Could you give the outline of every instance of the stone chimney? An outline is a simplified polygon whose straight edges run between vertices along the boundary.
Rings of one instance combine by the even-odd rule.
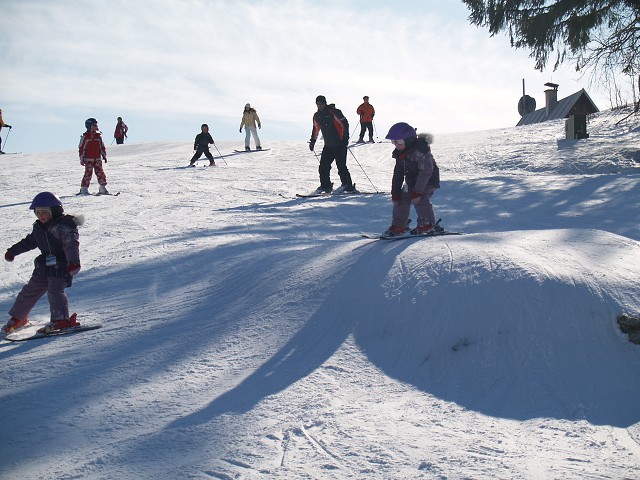
[[[544,85],[551,88],[545,90],[546,108],[546,117],[548,118],[555,107],[558,101],[557,96],[557,90],[559,85],[554,83],[549,82]]]

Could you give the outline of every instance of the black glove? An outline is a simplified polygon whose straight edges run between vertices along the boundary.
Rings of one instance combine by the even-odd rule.
[[[10,129],[12,129],[12,126],[10,125],[4,125]]]
[[[311,139],[309,143],[309,149],[312,151],[314,151],[314,147],[315,147],[316,140],[312,139]]]

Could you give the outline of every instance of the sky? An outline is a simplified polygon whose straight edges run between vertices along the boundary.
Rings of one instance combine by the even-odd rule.
[[[0,51],[3,73],[0,77],[0,104],[5,122],[15,128],[1,130],[4,152],[26,152],[66,150],[75,148],[87,117],[97,117],[107,145],[112,141],[117,117],[121,115],[130,128],[128,142],[193,140],[202,123],[208,123],[214,140],[242,140],[245,136],[238,131],[243,107],[248,102],[256,108],[263,124],[260,135],[267,146],[270,140],[309,140],[316,96],[322,94],[346,115],[354,136],[358,133],[356,109],[366,94],[376,109],[375,135],[382,139],[392,124],[405,121],[422,131],[437,133],[473,131],[513,126],[520,119],[516,108],[525,82],[526,92],[544,106],[544,82],[558,82],[560,99],[585,87],[599,109],[611,108],[608,92],[601,92],[567,65],[556,71],[537,72],[528,51],[511,49],[507,36],[490,37],[487,30],[470,25],[466,6],[458,0],[313,2],[304,0],[252,1],[98,1],[87,5],[75,1],[5,0],[2,4]]]

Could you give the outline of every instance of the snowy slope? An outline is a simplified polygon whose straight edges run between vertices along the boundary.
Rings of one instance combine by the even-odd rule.
[[[446,227],[465,231],[465,235],[384,243],[360,238],[359,233],[380,231],[388,226],[391,210],[388,192],[393,164],[387,142],[355,148],[348,164],[359,190],[381,194],[297,200],[295,193],[317,188],[317,160],[303,141],[273,143],[270,151],[217,159],[218,167],[184,168],[191,155],[191,142],[138,144],[109,147],[108,186],[118,197],[76,197],[82,172],[74,150],[0,158],[2,249],[26,236],[34,219],[27,206],[37,192],[50,189],[62,197],[66,212],[85,216],[81,232],[82,271],[67,294],[81,322],[105,325],[95,332],[18,344],[0,342],[1,477],[9,479],[217,478],[231,479],[640,478],[640,347],[630,344],[614,322],[618,313],[640,314],[640,123],[636,117],[616,126],[623,113],[607,111],[591,121],[589,140],[563,141],[563,123],[439,136],[432,147],[444,181],[433,202]],[[0,304],[5,313],[30,274],[34,254],[25,254],[2,266]],[[44,298],[31,313],[34,324],[48,321],[48,306]],[[220,152],[231,153],[241,143],[217,141]]]

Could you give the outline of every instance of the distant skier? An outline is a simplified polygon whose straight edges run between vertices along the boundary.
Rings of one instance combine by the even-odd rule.
[[[429,146],[431,139],[429,135],[417,135],[415,129],[406,123],[397,123],[391,127],[385,138],[391,140],[395,147],[392,157],[396,160],[392,181],[391,194],[393,203],[392,224],[383,234],[389,236],[402,235],[407,233],[416,234],[422,234],[438,230],[436,223],[432,205],[430,200],[436,189],[440,187],[439,178],[439,170]],[[411,204],[415,208],[417,216],[417,226],[409,232],[408,223]]]
[[[104,170],[102,162],[107,163],[107,158],[106,149],[101,136],[98,126],[98,121],[94,118],[90,118],[85,121],[86,132],[81,137],[79,147],[79,154],[80,164],[85,167],[85,172],[81,182],[81,188],[79,194],[85,195],[89,195],[89,188],[94,170],[98,180],[99,186],[99,193],[108,195],[106,174]]]
[[[190,165],[194,166],[196,161],[204,154],[210,162],[210,166],[214,166],[216,165],[213,157],[209,149],[209,145],[215,143],[212,137],[209,132],[209,128],[207,124],[201,124],[201,133],[197,134],[194,141],[194,147],[195,153],[190,161]]]
[[[359,116],[361,127],[358,143],[364,143],[364,134],[368,129],[369,137],[369,142],[374,143],[373,134],[373,118],[375,115],[375,110],[373,106],[369,103],[369,99],[368,95],[363,97],[364,102],[357,108],[356,112]]]
[[[321,130],[324,140],[324,144],[320,159],[319,172],[321,186],[313,193],[320,194],[333,192],[333,184],[330,180],[330,172],[333,161],[335,160],[342,185],[336,189],[334,193],[351,192],[355,191],[347,165],[347,147],[349,139],[349,125],[347,120],[339,109],[335,108],[334,104],[328,105],[325,97],[321,95],[316,98],[317,111],[313,117],[313,125],[309,147],[312,152]]]
[[[125,139],[127,137],[128,127],[123,121],[122,117],[117,117],[117,124],[115,128],[114,135],[115,141],[116,139],[116,144],[123,144]]]
[[[2,111],[0,108],[0,154],[4,154],[6,152],[2,151],[2,144],[1,131],[3,127],[6,127],[10,129],[12,128],[12,126],[5,123],[4,122],[2,118]]]
[[[245,150],[250,152],[250,136],[253,136],[256,147],[257,150],[261,150],[261,143],[257,133],[256,125],[259,130],[261,127],[261,123],[258,115],[255,109],[248,103],[244,106],[244,109],[239,131],[242,133],[242,129],[245,128]]]
[[[27,284],[22,288],[9,312],[11,318],[2,329],[6,335],[28,324],[30,312],[40,298],[47,292],[50,308],[50,322],[38,331],[44,333],[61,330],[80,325],[76,319],[76,314],[69,315],[68,299],[64,289],[71,286],[73,276],[80,271],[79,240],[78,227],[82,222],[82,218],[63,214],[64,210],[61,200],[51,192],[41,192],[35,196],[29,208],[35,212],[37,219],[30,234],[7,250],[5,254],[5,261],[12,262],[16,256],[38,248],[41,254],[35,259],[35,268]]]

